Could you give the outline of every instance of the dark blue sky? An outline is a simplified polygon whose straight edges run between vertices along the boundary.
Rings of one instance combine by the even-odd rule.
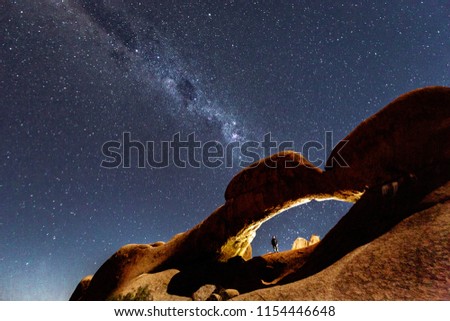
[[[180,132],[183,136],[193,132],[202,143],[212,139],[224,144],[234,141],[262,140],[265,133],[271,132],[273,139],[293,141],[297,150],[310,139],[324,143],[325,131],[331,131],[336,142],[358,124],[400,94],[419,87],[450,84],[450,7],[447,1],[282,1],[147,1],[3,0],[0,5],[0,132],[2,139],[0,157],[0,299],[68,299],[80,278],[96,271],[101,263],[123,244],[164,241],[198,223],[224,202],[223,194],[229,181],[240,168],[177,168],[172,165],[163,169],[133,168],[103,169],[101,145],[110,140],[118,140],[126,130],[135,140],[161,142]],[[270,235],[278,235],[281,250],[289,249],[296,237],[323,236],[351,206],[335,202],[314,203],[287,211],[262,226],[253,244],[255,255],[270,251]]]

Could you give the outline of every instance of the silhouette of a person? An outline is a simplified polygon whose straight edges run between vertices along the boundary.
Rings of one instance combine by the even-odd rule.
[[[278,247],[278,242],[275,236],[273,236],[271,242],[273,249],[274,252],[279,252]]]

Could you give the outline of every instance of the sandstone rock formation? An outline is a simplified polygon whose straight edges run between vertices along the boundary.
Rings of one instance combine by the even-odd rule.
[[[386,182],[390,182],[409,174],[413,174],[419,169],[437,163],[449,163],[450,157],[450,124],[450,102],[449,87],[429,87],[410,92],[399,97],[377,113],[361,123],[333,150],[328,160],[326,173],[333,177],[333,181],[338,182],[340,189],[359,190]],[[346,166],[340,166],[341,161],[345,159]]]
[[[107,299],[112,300],[134,300],[145,296],[150,300],[211,300],[216,299],[220,301],[225,300],[222,289],[233,289],[241,293],[245,293],[277,283],[280,279],[297,271],[306,261],[309,255],[313,252],[315,245],[298,250],[294,250],[277,253],[271,253],[258,257],[253,258],[247,261],[240,257],[235,257],[224,263],[215,261],[201,261],[186,267],[181,270],[171,269],[155,273],[144,273],[116,289]]]
[[[317,235],[313,235],[315,234],[311,235],[310,239],[308,244],[309,246],[317,243],[320,242],[320,237]]]
[[[319,236],[315,235],[311,235],[310,239],[309,241],[301,237],[297,238],[294,242],[292,246],[292,250],[301,249],[305,248],[311,245],[318,243],[320,240]]]
[[[299,237],[294,242],[292,246],[292,250],[301,249],[306,247],[310,244],[309,243],[306,239]]]
[[[75,290],[72,294],[70,298],[70,300],[77,300],[84,295],[88,288],[90,284],[92,277],[92,275],[89,275],[85,277],[80,281]]]
[[[299,154],[291,151],[279,153],[258,162],[240,172],[232,179],[225,193],[225,203],[214,211],[209,217],[190,230],[177,235],[166,243],[144,244],[132,244],[124,246],[102,265],[90,282],[86,279],[70,299],[101,300],[125,293],[130,284],[135,284],[133,290],[142,279],[151,278],[158,273],[163,273],[166,281],[161,289],[182,298],[190,298],[195,291],[204,284],[221,284],[225,288],[235,288],[242,294],[278,283],[302,282],[305,277],[321,273],[348,254],[369,242],[373,242],[391,228],[413,213],[409,206],[419,206],[416,201],[433,188],[445,183],[450,176],[447,169],[450,157],[450,88],[432,87],[412,92],[402,96],[362,123],[344,139],[349,142],[338,144],[331,154],[325,171],[315,167]],[[353,202],[357,201],[365,191],[370,191],[322,241],[304,249],[278,253],[250,259],[249,248],[257,229],[267,220],[287,209],[314,200],[322,201],[332,199]],[[377,212],[365,203],[370,196],[382,205],[387,197],[395,199],[402,187],[412,188],[413,199],[400,198],[402,207],[394,212],[379,208]],[[357,209],[366,206],[365,211],[372,210],[372,219],[366,219],[366,212]],[[349,232],[359,232],[357,240],[348,239]],[[201,267],[208,273],[199,276],[194,266]],[[420,181],[418,191],[411,187],[415,181]],[[232,258],[246,256],[247,261]],[[381,196],[375,193],[381,190]]]
[[[147,300],[160,301],[171,301],[190,300],[190,298],[168,293],[167,288],[172,279],[180,271],[175,269],[170,269],[156,273],[146,273],[142,274],[138,277],[131,280],[119,289],[118,289],[109,295],[108,300],[126,300],[143,301]]]
[[[300,269],[283,281],[284,285],[262,289],[240,295],[236,300],[392,300],[450,300],[450,183],[447,175],[447,183],[428,194],[420,197],[411,204],[412,196],[417,197],[418,187],[406,187],[399,196],[378,202],[381,198],[379,190],[364,196],[338,225],[336,229],[328,234],[320,243],[323,247],[312,260],[308,267],[304,266],[305,271]],[[349,233],[358,231],[362,236],[360,246],[350,240]],[[381,221],[391,216],[399,223],[391,229]],[[332,259],[333,253],[339,247],[348,248],[336,257]],[[361,222],[365,216],[369,217],[370,223]],[[371,224],[379,221],[376,227],[370,228]]]

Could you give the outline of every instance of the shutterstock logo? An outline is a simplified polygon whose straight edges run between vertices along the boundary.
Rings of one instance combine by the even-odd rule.
[[[216,168],[221,167],[232,168],[236,166],[246,167],[262,158],[267,157],[275,153],[288,150],[297,150],[293,141],[274,141],[270,132],[264,135],[261,141],[249,141],[241,142],[237,141],[226,144],[216,141],[209,141],[203,142],[196,139],[194,132],[184,137],[178,132],[173,135],[170,140],[162,141],[145,141],[133,140],[130,132],[123,132],[121,141],[108,141],[103,144],[101,150],[104,158],[101,163],[101,167],[110,169],[117,168],[129,168],[133,167],[142,168],[165,168],[171,166],[182,168],[190,167],[195,168],[205,167],[210,168]],[[325,163],[326,158],[335,147],[333,143],[333,135],[332,131],[325,131],[324,142],[314,141],[306,141],[299,150],[302,154],[314,167],[319,167]],[[338,149],[327,166],[332,166],[349,167],[339,153],[345,146],[348,141],[340,141]]]

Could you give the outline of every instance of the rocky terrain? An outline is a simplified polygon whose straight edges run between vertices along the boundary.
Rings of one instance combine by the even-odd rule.
[[[403,95],[355,128],[333,151],[328,160],[325,171],[315,167],[301,155],[291,151],[283,152],[261,160],[238,173],[232,180],[225,191],[225,202],[203,221],[188,231],[174,236],[168,243],[130,244],[121,248],[106,261],[94,275],[83,279],[72,294],[71,300],[297,300],[376,299],[450,300],[450,202],[450,162],[450,87],[428,87]],[[320,242],[302,241],[291,250],[252,258],[250,244],[261,224],[287,209],[313,200],[325,201],[330,199],[356,203],[353,207]]]

